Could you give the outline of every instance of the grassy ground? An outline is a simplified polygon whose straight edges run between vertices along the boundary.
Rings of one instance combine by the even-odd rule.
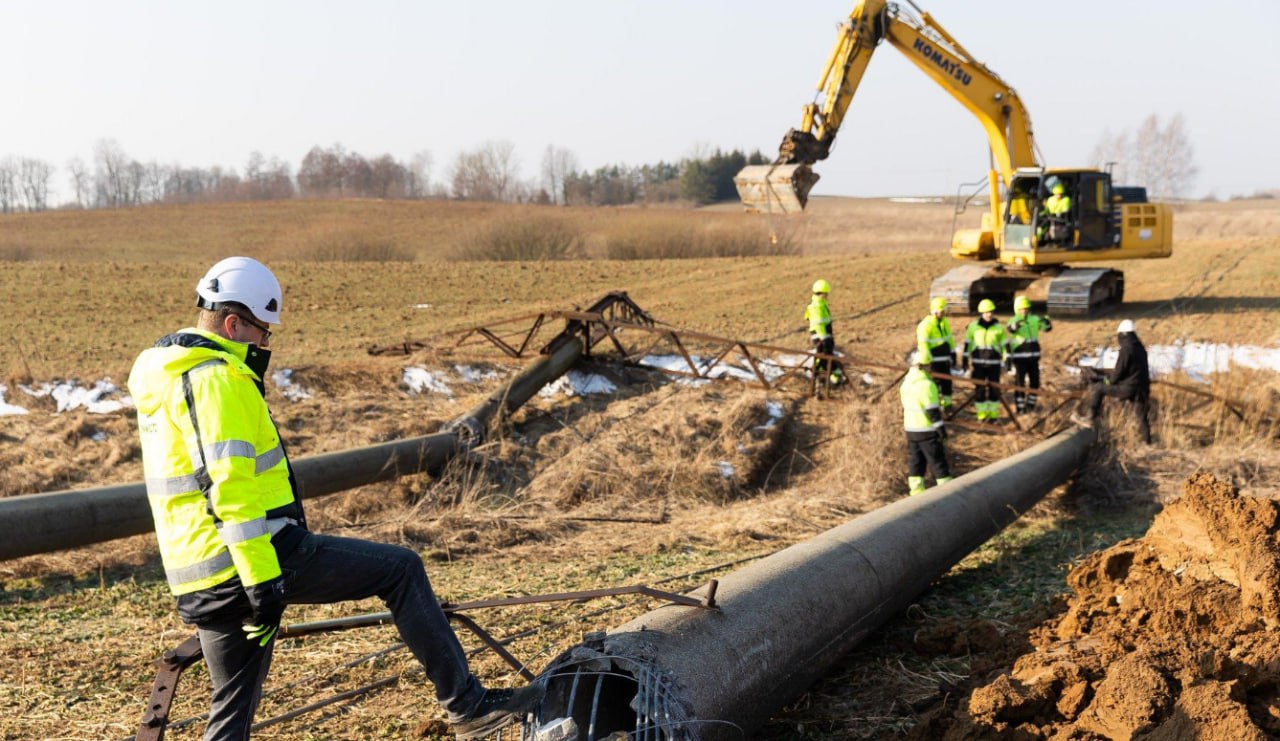
[[[427,432],[480,400],[487,386],[449,397],[408,395],[397,383],[404,364],[448,368],[446,330],[542,310],[582,305],[607,290],[622,289],[662,321],[703,332],[801,347],[800,314],[814,277],[831,280],[838,339],[847,352],[896,363],[910,344],[930,280],[952,265],[942,248],[951,222],[950,206],[820,198],[803,220],[775,227],[799,254],[711,259],[482,262],[444,259],[493,220],[523,213],[477,204],[314,202],[25,215],[0,217],[0,298],[9,312],[0,383],[125,376],[137,350],[192,319],[191,286],[214,257],[239,251],[268,258],[286,286],[285,320],[273,360],[319,392],[311,401],[272,403],[296,456]],[[818,404],[794,390],[769,396],[730,385],[696,390],[629,375],[615,398],[535,400],[505,437],[440,482],[415,477],[321,500],[309,510],[318,530],[405,543],[424,554],[438,591],[450,600],[656,582],[779,549],[904,494],[893,394],[874,400],[873,390]],[[1053,609],[1068,564],[1082,554],[1142,530],[1151,512],[1191,471],[1206,467],[1255,492],[1272,491],[1280,473],[1270,428],[1242,426],[1208,407],[1191,412],[1191,398],[1159,396],[1158,449],[1137,447],[1118,413],[1112,441],[1083,478],[971,557],[766,729],[767,738],[879,737],[907,731],[921,711],[996,668],[1032,623]],[[99,546],[0,564],[0,737],[116,738],[132,733],[156,656],[189,634],[173,613],[148,535]],[[1129,301],[1117,314],[1096,320],[1060,321],[1047,343],[1046,385],[1063,389],[1074,383],[1061,366],[1110,339],[1116,320],[1133,317],[1147,343],[1199,340],[1273,344],[1280,282],[1280,206],[1262,202],[1190,205],[1177,213],[1179,243],[1173,259],[1125,266]],[[34,403],[29,417],[0,417],[0,496],[137,479],[141,469],[130,416],[55,415],[48,401]],[[345,666],[395,643],[392,630],[370,629],[282,645],[261,717],[413,667],[400,650]],[[421,676],[410,676],[370,697],[272,728],[273,738],[436,737],[440,715]],[[587,630],[616,625],[653,606],[642,599],[500,611],[476,616],[499,636],[566,620],[515,644],[514,651],[537,669]],[[738,213],[566,209],[587,254],[606,254],[609,235],[650,228],[663,234],[739,222]],[[959,432],[951,444],[963,471],[1014,452],[1029,439]],[[742,436],[768,399],[787,404],[790,422],[778,445],[757,444]],[[712,472],[715,461],[731,455],[757,456],[769,475],[729,490]],[[1244,374],[1213,387],[1267,406],[1280,398],[1274,374]],[[433,349],[410,358],[365,356],[367,345],[434,337]],[[313,250],[385,244],[384,260],[341,262],[315,258]],[[197,715],[207,702],[201,669],[184,683],[175,718]],[[290,610],[291,622],[378,609],[373,603]],[[476,659],[486,682],[512,682],[511,672],[489,657]],[[620,515],[638,522],[603,523],[566,519],[571,516]],[[694,586],[713,573],[669,581],[676,591]],[[491,367],[508,373],[519,367],[490,357]],[[920,299],[873,310],[912,294]],[[171,737],[195,738],[192,727]]]

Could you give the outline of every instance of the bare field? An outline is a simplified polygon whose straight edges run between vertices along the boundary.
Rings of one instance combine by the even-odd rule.
[[[803,222],[788,227],[801,255],[684,260],[440,261],[436,250],[504,208],[450,203],[311,202],[0,217],[0,248],[27,252],[0,264],[0,298],[12,317],[0,383],[108,376],[121,384],[138,350],[193,319],[192,285],[213,258],[239,251],[269,259],[286,287],[286,308],[272,367],[293,369],[314,398],[293,403],[272,395],[273,409],[296,457],[433,431],[489,393],[497,379],[444,395],[411,395],[398,382],[406,364],[443,370],[464,359],[507,374],[519,367],[492,354],[451,352],[447,330],[586,303],[607,290],[623,289],[661,321],[695,330],[801,349],[800,316],[814,277],[830,279],[839,346],[854,355],[896,364],[910,345],[931,279],[953,265],[945,251],[951,206],[818,198]],[[491,443],[436,481],[416,476],[311,502],[308,509],[317,530],[404,543],[423,553],[438,591],[450,601],[640,583],[685,590],[739,562],[800,540],[905,494],[895,395],[854,388],[832,402],[815,402],[796,390],[769,395],[731,382],[693,389],[644,372],[609,370],[620,390],[609,397],[537,398]],[[969,559],[766,729],[765,738],[873,738],[909,734],[926,712],[955,703],[1013,662],[1040,621],[1061,613],[1067,566],[1145,528],[1156,507],[1179,496],[1182,482],[1196,470],[1212,471],[1255,495],[1276,495],[1280,471],[1274,428],[1252,416],[1246,424],[1177,395],[1157,396],[1157,448],[1137,446],[1121,414],[1089,472]],[[120,739],[134,731],[156,657],[189,634],[173,613],[150,535],[0,565],[0,653],[6,656],[0,690],[0,738]],[[1179,240],[1172,259],[1126,265],[1127,306],[1104,319],[1059,322],[1047,341],[1046,386],[1066,389],[1076,382],[1061,367],[1107,341],[1120,317],[1134,318],[1147,344],[1198,340],[1275,346],[1280,340],[1280,204],[1258,202],[1184,205],[1176,215]],[[138,480],[141,469],[131,415],[55,414],[47,399],[25,417],[0,417],[0,496]],[[396,642],[393,630],[354,631],[280,646],[261,718],[413,667],[404,650],[348,665]],[[261,738],[442,738],[441,716],[422,677],[411,675],[369,697],[275,726]],[[654,604],[625,598],[614,602],[476,614],[497,635],[543,626],[511,649],[537,669],[585,631],[619,624]],[[408,262],[334,262],[298,259],[310,239],[356,227],[377,230],[416,258]],[[704,210],[568,210],[590,236],[655,220],[741,218]],[[1033,442],[1013,435],[959,432],[951,443],[961,472],[999,458]],[[1209,387],[1266,411],[1280,403],[1276,374],[1232,374]],[[174,717],[197,716],[208,702],[202,669],[187,676]],[[368,357],[368,345],[431,338],[430,348],[411,357]],[[290,609],[288,623],[378,610],[366,604]],[[955,648],[956,627],[977,620],[990,641]],[[787,424],[769,433],[758,433],[769,400],[785,406]],[[476,659],[487,682],[511,683],[511,672],[491,658]],[[199,737],[197,724],[170,732],[174,739]],[[921,635],[950,641],[943,650],[922,645]],[[717,463],[732,460],[737,478],[718,474]]]

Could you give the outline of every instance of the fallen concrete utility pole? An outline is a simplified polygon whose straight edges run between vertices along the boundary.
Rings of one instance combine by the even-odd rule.
[[[719,579],[716,612],[673,606],[662,607],[565,652],[541,675],[549,689],[537,720],[527,732],[571,716],[583,741],[597,741],[621,731],[633,739],[743,739],[751,734],[882,623],[902,612],[936,579],[1063,482],[1082,464],[1095,437],[1092,430],[1071,429],[1018,454],[916,496],[902,499]]]
[[[291,462],[302,498],[314,498],[418,472],[438,473],[449,460],[483,439],[490,424],[527,402],[538,390],[566,372],[583,351],[583,343],[572,326],[549,344],[545,355],[477,407],[439,433],[350,450],[317,455]],[[152,531],[153,523],[143,482],[105,487],[0,498],[0,561],[98,543]]]

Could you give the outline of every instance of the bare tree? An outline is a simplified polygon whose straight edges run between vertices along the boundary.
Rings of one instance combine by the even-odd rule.
[[[19,163],[16,158],[10,156],[0,160],[0,213],[11,213],[17,210],[19,197],[18,178]]]
[[[576,157],[570,150],[548,145],[544,153],[542,164],[542,188],[546,190],[552,202],[562,204],[567,204],[565,185],[570,175],[577,171],[579,165]]]
[[[1128,133],[1124,131],[1114,134],[1108,128],[1102,134],[1095,146],[1091,159],[1095,167],[1102,169],[1112,166],[1114,176],[1119,180],[1124,180],[1128,174],[1127,166],[1131,155],[1131,146]]]
[[[88,200],[91,192],[91,182],[89,172],[84,160],[77,156],[69,160],[66,165],[74,193],[76,203],[79,208],[86,208],[89,204]]]
[[[347,154],[340,144],[335,144],[332,149],[326,150],[318,146],[312,148],[304,158],[300,166],[297,177],[299,189],[304,197],[342,197],[344,190],[343,180],[345,173],[344,162]]]
[[[1160,154],[1158,161],[1160,165],[1156,181],[1161,189],[1156,192],[1173,197],[1183,197],[1187,194],[1198,172],[1194,159],[1194,153],[1183,116],[1179,113],[1167,124],[1157,140],[1157,147]]]
[[[511,200],[516,194],[518,163],[514,154],[514,145],[508,141],[488,141],[475,151],[460,153],[454,165],[451,177],[454,197],[466,200],[478,200],[497,201]]]
[[[44,211],[48,206],[50,183],[54,168],[49,164],[41,160],[26,158],[22,158],[19,163],[19,175],[22,194],[26,210],[31,211]]]
[[[1113,162],[1118,165],[1116,174],[1145,187],[1154,196],[1173,198],[1185,196],[1198,172],[1184,119],[1180,113],[1163,128],[1157,116],[1153,114],[1146,118],[1131,136],[1125,131],[1115,135],[1106,130],[1095,147],[1093,160],[1100,166]]]
[[[414,154],[409,165],[407,176],[407,191],[406,196],[410,198],[423,198],[430,196],[431,186],[430,177],[434,163],[434,159],[429,151],[423,150]]]
[[[116,207],[129,205],[130,194],[129,172],[131,161],[115,139],[101,139],[94,145],[94,158],[95,166],[94,179],[95,201],[97,206]]]

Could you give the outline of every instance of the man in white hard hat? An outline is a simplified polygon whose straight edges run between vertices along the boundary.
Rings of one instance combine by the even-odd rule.
[[[1077,412],[1071,416],[1075,423],[1085,427],[1093,427],[1100,418],[1104,397],[1133,402],[1139,425],[1140,434],[1144,443],[1151,444],[1151,439],[1148,413],[1150,390],[1150,378],[1147,352],[1137,335],[1133,320],[1125,319],[1117,327],[1117,337],[1120,348],[1114,369],[1092,385],[1088,402],[1088,417],[1083,417]]]
[[[265,265],[248,257],[231,257],[216,263],[197,284],[197,325],[163,337],[136,359],[127,384],[137,404],[146,487],[166,576],[181,619],[196,626],[214,690],[205,739],[247,740],[273,652],[274,639],[287,604],[323,604],[379,596],[388,606],[402,638],[422,664],[460,739],[482,737],[531,710],[541,699],[541,684],[513,690],[488,690],[476,679],[431,587],[420,556],[408,548],[309,532],[295,479],[263,394],[271,337],[280,320],[283,298],[280,284]]]

